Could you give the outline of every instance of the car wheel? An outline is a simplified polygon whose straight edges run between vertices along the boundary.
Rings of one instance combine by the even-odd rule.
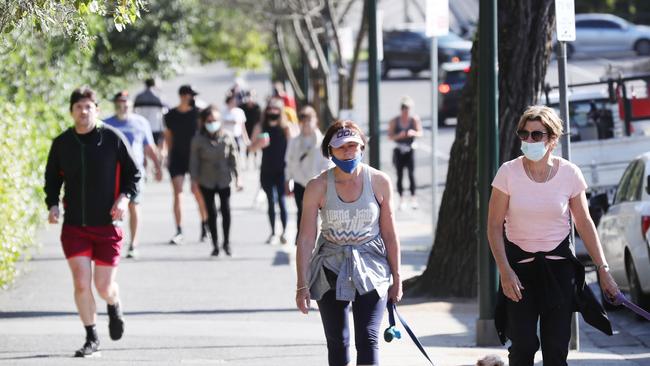
[[[639,55],[650,55],[650,40],[647,40],[643,39],[645,40],[640,40],[636,42],[634,48],[635,52]]]
[[[647,310],[650,310],[650,294],[643,293],[636,268],[632,259],[629,255],[626,260],[626,267],[628,280],[630,288],[630,293],[632,302]]]

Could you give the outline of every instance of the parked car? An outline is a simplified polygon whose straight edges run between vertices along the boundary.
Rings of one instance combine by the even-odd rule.
[[[601,219],[597,229],[612,276],[622,289],[629,290],[633,302],[650,311],[650,173],[650,152],[639,156],[630,163],[624,173],[616,190],[613,202]]]
[[[422,71],[430,69],[430,58],[431,40],[423,31],[415,30],[393,30],[384,32],[383,37],[383,59],[381,65],[382,77],[386,78],[390,69],[408,69],[414,76]],[[451,32],[448,35],[437,38],[438,46],[438,63],[455,62],[466,60],[470,60],[472,43]]]
[[[444,63],[439,67],[438,104],[438,126],[446,126],[445,119],[457,117],[460,99],[462,90],[466,84],[470,69],[470,62],[466,61],[459,61],[461,62]]]
[[[625,52],[633,51],[640,55],[650,55],[650,27],[643,25],[636,25],[616,16],[609,14],[603,14],[593,13],[591,14],[576,14],[575,18],[576,34],[576,40],[572,42],[567,42],[567,57],[569,58],[576,53],[602,53]]]

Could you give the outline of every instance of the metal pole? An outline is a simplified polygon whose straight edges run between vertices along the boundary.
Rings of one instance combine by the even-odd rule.
[[[430,62],[431,74],[431,148],[432,160],[431,164],[432,206],[432,237],[435,238],[438,216],[438,202],[437,198],[438,192],[437,167],[437,154],[438,122],[438,62],[437,41],[437,37],[433,36],[431,39]]]
[[[561,137],[562,151],[562,157],[567,160],[571,161],[570,138],[570,123],[568,110],[569,110],[567,94],[567,87],[566,72],[567,68],[566,45],[566,41],[558,41],[557,55],[559,90],[559,97],[560,116],[564,124],[565,134]],[[579,350],[579,325],[577,312],[572,315],[571,330],[571,336],[569,346],[571,350]],[[571,242],[575,244],[575,237],[573,227],[571,224]]]
[[[496,265],[490,251],[487,236],[487,217],[489,200],[491,189],[491,182],[497,171],[499,159],[498,154],[498,107],[497,34],[497,11],[496,0],[484,0],[479,2],[479,71],[478,76],[479,88],[478,139],[478,183],[479,217],[478,275],[479,318],[477,322],[477,346],[489,346],[500,345],[494,324],[494,309],[496,304],[497,286],[498,282]]]
[[[372,167],[380,170],[380,152],[379,129],[379,66],[377,44],[377,32],[381,30],[377,30],[377,0],[369,0],[368,5],[368,47],[369,55],[368,62],[369,72],[368,76],[369,94],[369,135],[370,141],[369,162]]]

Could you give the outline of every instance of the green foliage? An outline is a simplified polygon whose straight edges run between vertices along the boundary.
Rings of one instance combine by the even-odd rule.
[[[82,71],[85,67],[81,51],[69,52],[66,56],[58,53],[60,47],[50,47],[38,37],[30,38],[23,36],[19,39],[21,46],[10,53],[0,55],[0,149],[0,201],[0,287],[4,287],[12,282],[15,274],[15,263],[21,256],[28,257],[28,249],[34,245],[36,230],[43,221],[45,209],[42,192],[44,163],[51,138],[62,130],[69,120],[66,110],[65,97],[73,86],[84,80]]]
[[[92,40],[87,25],[87,17],[94,16],[110,17],[117,30],[123,30],[126,26],[134,23],[140,16],[140,12],[146,5],[145,0],[13,0],[0,3],[0,33],[5,48],[10,48],[15,45],[8,42],[11,38],[9,35],[16,29],[23,31],[33,31],[45,35],[62,33],[68,37],[73,38],[84,47],[88,47]]]
[[[228,65],[239,68],[252,69],[260,68],[268,58],[271,41],[268,34],[260,32],[259,27],[252,18],[235,9],[216,6],[202,8],[198,8],[194,16],[196,20],[195,25],[191,29],[192,40],[197,49],[201,62],[210,62],[218,60],[225,61]]]

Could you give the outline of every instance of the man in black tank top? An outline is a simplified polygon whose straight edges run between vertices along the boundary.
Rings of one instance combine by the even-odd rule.
[[[400,101],[400,107],[401,111],[400,115],[392,119],[388,129],[389,138],[397,143],[393,153],[393,160],[397,173],[397,188],[400,199],[399,209],[404,209],[406,205],[406,201],[403,197],[403,169],[407,168],[410,186],[411,197],[410,202],[412,208],[417,208],[417,202],[415,199],[414,159],[415,138],[422,136],[422,126],[419,116],[410,113],[415,103],[409,96],[403,96]]]

